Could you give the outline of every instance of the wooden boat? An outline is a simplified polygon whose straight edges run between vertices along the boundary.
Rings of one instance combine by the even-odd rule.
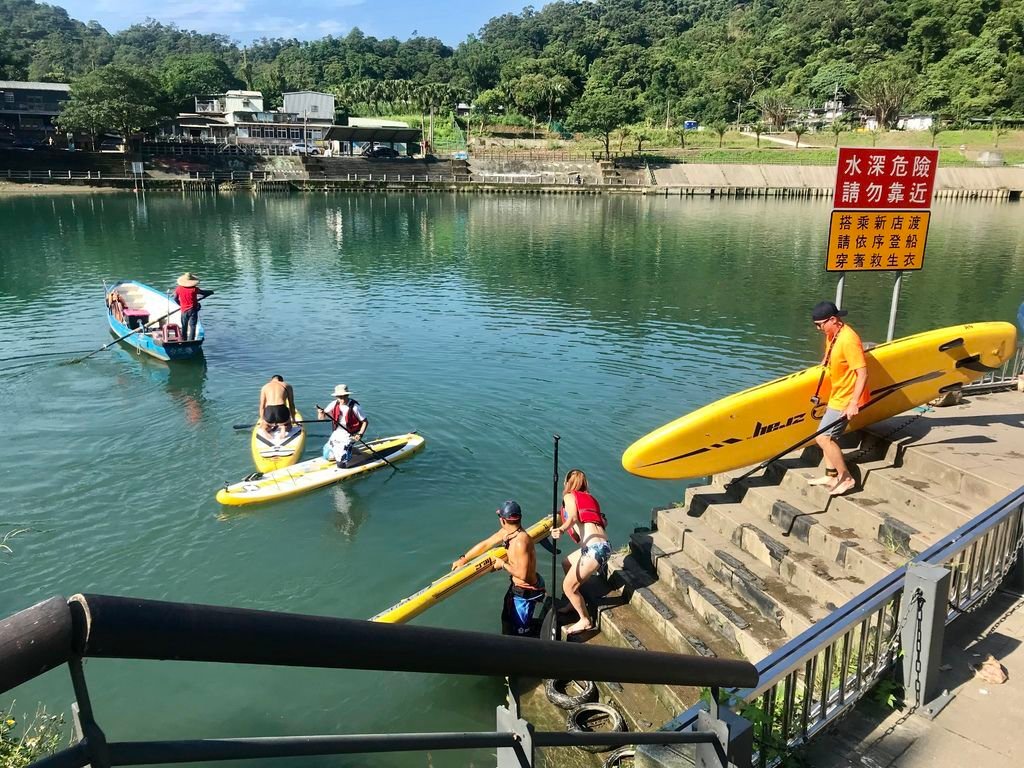
[[[120,281],[108,290],[106,298],[109,325],[112,333],[123,338],[123,342],[155,358],[166,361],[194,358],[202,354],[204,331],[201,321],[197,321],[196,338],[186,342],[182,336],[180,308],[176,302],[167,295],[136,281]]]

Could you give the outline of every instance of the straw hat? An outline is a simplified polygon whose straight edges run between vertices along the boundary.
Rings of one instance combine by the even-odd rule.
[[[345,384],[340,384],[335,387],[331,397],[337,397],[350,396],[351,393]]]
[[[177,279],[177,285],[184,287],[195,287],[199,285],[200,281],[199,277],[190,272],[186,272]]]

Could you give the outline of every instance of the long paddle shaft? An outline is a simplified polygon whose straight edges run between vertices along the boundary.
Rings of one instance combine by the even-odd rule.
[[[553,529],[560,525],[558,506],[558,484],[559,478],[558,455],[560,436],[554,433],[553,438],[554,447],[553,458],[552,518]],[[557,564],[558,554],[557,539],[554,539],[555,545],[552,549],[551,599],[551,611],[555,612],[557,608],[556,604],[557,594]],[[552,631],[551,640],[557,639],[558,629],[557,619],[551,622]]]
[[[303,420],[293,420],[292,423],[302,424],[321,423],[329,422],[333,424],[333,419],[305,419]],[[248,424],[236,424],[231,427],[235,430],[249,430],[256,426],[255,422]]]
[[[836,425],[848,422],[847,416],[841,416],[838,420],[831,422],[814,433],[765,461],[742,475],[731,480],[726,485],[726,489],[736,483],[745,479],[756,472],[765,468],[773,462],[781,458],[822,434],[836,427]]]
[[[161,317],[147,323],[139,326],[127,334],[118,338],[106,345],[80,358],[76,358],[66,362],[67,365],[79,363],[97,353],[105,350],[117,343],[164,320],[178,310],[175,309]]]
[[[346,431],[349,435],[353,437],[373,455],[384,462],[388,466],[397,471],[402,471],[394,465],[385,457],[375,451],[375,450],[359,437],[354,434],[341,424],[340,421],[336,422],[332,419],[327,419],[324,421],[331,421],[335,426],[335,428],[340,427]],[[314,406],[320,411],[327,412],[317,404]]]

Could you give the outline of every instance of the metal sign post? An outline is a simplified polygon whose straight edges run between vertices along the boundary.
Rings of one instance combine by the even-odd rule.
[[[886,341],[892,341],[894,336],[898,305],[903,275],[903,271],[897,271],[893,289],[888,327],[887,332]]]
[[[887,335],[889,341],[893,340],[903,271],[922,269],[931,213],[929,209],[935,182],[938,153],[935,149],[845,148],[839,152],[825,266],[826,271],[839,273],[835,305],[842,307],[847,272],[896,271]]]

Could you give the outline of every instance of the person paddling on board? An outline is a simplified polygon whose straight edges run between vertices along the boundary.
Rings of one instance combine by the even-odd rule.
[[[198,299],[213,295],[214,291],[210,290],[199,289],[200,280],[198,276],[190,272],[186,272],[177,279],[177,286],[174,290],[175,300],[181,310],[181,329],[182,339],[186,341],[194,340],[197,333],[198,317],[201,306]]]
[[[494,571],[505,570],[510,574],[510,584],[504,598],[501,618],[503,634],[521,636],[538,634],[539,628],[534,618],[536,608],[541,605],[545,594],[544,582],[536,570],[536,554],[534,541],[522,527],[522,511],[520,505],[513,500],[506,500],[496,511],[501,526],[497,532],[479,542],[452,563],[451,570],[456,570],[494,547],[503,546],[507,551],[507,559],[495,558],[492,566]]]
[[[582,470],[572,469],[566,475],[563,488],[562,524],[551,531],[551,537],[557,540],[563,532],[568,532],[570,536],[581,548],[564,559],[562,565],[566,575],[563,584],[563,591],[571,606],[579,616],[579,620],[565,629],[568,635],[589,631],[594,627],[581,592],[581,585],[607,563],[611,555],[611,548],[605,531],[607,522],[598,502],[590,493],[586,476]]]
[[[862,343],[858,334],[840,319],[848,313],[840,309],[832,302],[823,300],[812,309],[812,319],[816,328],[826,334],[826,350],[822,361],[831,382],[830,396],[819,428],[832,427],[814,438],[824,454],[825,476],[810,480],[809,484],[828,486],[830,496],[839,496],[853,489],[857,485],[847,466],[841,449],[837,441],[851,421],[869,399],[867,366]]]
[[[369,423],[358,402],[353,397],[345,384],[338,384],[332,394],[334,401],[325,410],[317,406],[318,418],[330,418],[334,431],[323,449],[324,460],[335,461],[340,469],[346,467],[351,458],[353,442],[362,440]]]
[[[295,419],[294,393],[291,385],[284,381],[280,375],[274,375],[269,382],[262,387],[260,393],[258,421],[269,433],[282,428],[286,433]]]

